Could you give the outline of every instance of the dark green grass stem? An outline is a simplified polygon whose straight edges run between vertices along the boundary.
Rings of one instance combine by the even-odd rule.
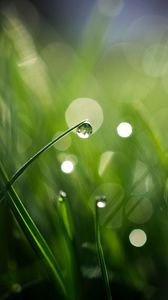
[[[68,278],[67,276],[68,282],[67,287],[69,287],[69,299],[74,300],[81,299],[82,296],[80,282],[80,270],[78,262],[78,255],[76,249],[75,237],[74,230],[74,224],[72,216],[68,202],[68,200],[67,196],[60,202],[58,201],[57,205],[57,209],[59,224],[62,229],[62,231],[64,234],[65,241],[68,251],[70,258],[69,263],[67,263],[66,269],[69,275]]]
[[[18,169],[7,183],[4,190],[3,190],[0,195],[0,199],[1,201],[4,197],[6,193],[12,185],[22,174],[28,167],[30,165],[43,153],[46,151],[54,144],[68,134],[79,126],[83,124],[86,120],[83,121],[73,126],[67,130],[62,133],[62,134],[55,138],[51,141],[48,143],[42,148],[37,152],[28,160]]]
[[[29,214],[13,187],[9,187],[7,193],[6,191],[8,198],[7,196],[8,203],[17,221],[21,227],[25,235],[34,249],[43,260],[48,270],[55,282],[58,289],[63,296],[67,299],[66,295],[66,291],[62,275],[60,269],[52,252],[50,248],[40,232],[33,221]],[[4,184],[6,183],[8,179],[2,165],[0,163],[0,173]]]
[[[72,216],[71,209],[70,207],[68,198],[66,194],[65,195],[63,198],[60,194],[58,198],[57,208],[60,216],[60,220],[61,218],[64,225],[66,233],[70,241],[73,241],[74,237],[74,224]]]
[[[109,278],[107,270],[105,261],[104,254],[101,242],[100,228],[99,221],[99,211],[98,213],[99,207],[98,209],[97,204],[95,204],[95,234],[97,250],[99,263],[102,275],[102,278],[104,283],[107,299],[108,300],[112,300],[112,297],[110,287]]]

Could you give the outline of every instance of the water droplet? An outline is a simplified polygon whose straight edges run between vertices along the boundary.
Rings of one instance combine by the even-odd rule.
[[[58,202],[62,203],[63,201],[64,203],[65,198],[66,200],[67,195],[64,191],[60,190],[58,198]]]
[[[86,138],[90,137],[90,136],[92,133],[92,128],[91,124],[87,121],[85,121],[85,122],[78,126],[77,131],[77,135],[81,138]]]
[[[102,208],[106,207],[106,196],[104,195],[100,195],[102,196],[97,196],[96,199],[96,205],[98,208]]]

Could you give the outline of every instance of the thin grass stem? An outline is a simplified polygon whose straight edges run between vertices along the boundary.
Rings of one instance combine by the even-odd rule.
[[[63,296],[67,299],[66,295],[66,291],[62,274],[54,255],[53,254],[50,248],[40,232],[35,224],[29,214],[13,187],[9,187],[8,191],[7,192],[8,199],[8,203],[17,221],[21,227],[25,235],[34,249],[39,255],[43,260],[49,272],[56,283],[58,289]],[[7,176],[3,168],[2,164],[0,164],[0,172],[2,179],[5,184],[8,179]]]
[[[110,287],[109,278],[108,274],[105,260],[104,255],[104,254],[101,242],[100,226],[99,223],[99,211],[98,213],[99,208],[97,206],[97,202],[95,205],[95,234],[97,250],[99,263],[102,275],[102,278],[104,283],[106,294],[107,300],[112,300],[112,297]]]
[[[75,230],[73,217],[72,210],[69,200],[65,192],[61,191],[60,192],[57,204],[57,211],[59,219],[60,226],[62,227],[62,231],[64,232],[64,236],[68,249],[70,256],[70,260],[68,265],[67,263],[67,268],[69,264],[69,268],[70,278],[69,282],[70,286],[73,291],[72,296],[69,295],[69,299],[73,299],[74,300],[78,299],[82,299],[81,287],[80,283],[81,275],[79,266],[78,255],[76,247],[75,234]]]
[[[0,199],[1,201],[4,197],[6,193],[9,189],[23,173],[28,167],[30,165],[43,153],[45,152],[53,145],[58,141],[75,129],[87,121],[85,120],[73,126],[67,130],[65,131],[57,137],[52,140],[43,147],[37,152],[28,160],[17,170],[11,178],[6,184],[5,188],[0,194]]]

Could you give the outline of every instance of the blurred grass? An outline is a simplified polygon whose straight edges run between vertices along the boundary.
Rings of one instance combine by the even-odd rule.
[[[103,109],[104,122],[101,128],[87,140],[83,140],[72,134],[70,147],[64,154],[74,154],[78,161],[72,174],[63,174],[60,168],[60,151],[54,148],[40,157],[15,185],[15,189],[26,206],[29,213],[46,239],[61,267],[69,293],[73,297],[78,284],[75,285],[75,275],[71,277],[71,263],[76,265],[67,245],[67,238],[58,216],[56,201],[60,190],[66,191],[71,206],[74,223],[75,245],[79,271],[85,270],[79,280],[83,288],[84,298],[92,299],[92,290],[97,300],[102,286],[94,286],[94,279],[99,282],[99,272],[95,273],[98,263],[94,248],[85,245],[95,245],[92,203],[95,193],[104,192],[109,198],[109,206],[102,216],[102,230],[103,244],[108,270],[111,275],[110,282],[114,295],[114,299],[121,299],[123,295],[138,299],[157,299],[157,294],[163,287],[162,279],[167,278],[168,254],[167,230],[168,226],[167,209],[167,175],[168,171],[167,152],[167,93],[162,83],[162,78],[151,77],[140,69],[138,63],[133,67],[129,63],[121,44],[115,44],[106,51],[104,43],[104,36],[108,23],[96,15],[90,22],[82,37],[79,47],[75,49],[61,38],[46,47],[42,47],[43,37],[35,41],[24,24],[16,15],[8,14],[3,19],[0,40],[0,115],[1,119],[0,128],[1,147],[0,152],[1,160],[9,177],[33,154],[59,131],[66,129],[65,112],[72,100],[78,97],[89,97],[97,100]],[[0,207],[0,231],[1,243],[0,254],[3,259],[0,263],[1,279],[1,294],[11,290],[12,285],[17,282],[23,285],[38,275],[37,260],[10,214],[7,205],[3,202]],[[128,204],[133,195],[140,201],[145,197],[152,203],[153,213],[149,220],[143,223],[130,219]],[[147,243],[140,249],[134,248],[129,242],[129,232],[138,226],[147,233]],[[119,123],[126,120],[133,125],[133,135],[128,139],[123,139],[117,135],[116,128]],[[98,173],[100,157],[106,151],[115,152],[101,177]],[[11,259],[16,263],[13,269],[8,266]],[[122,198],[115,190],[122,190]],[[42,295],[39,290],[40,298],[46,298],[46,294]],[[21,278],[24,268],[27,274]],[[16,232],[19,236],[19,248],[17,247],[18,239]],[[137,213],[143,216],[143,210]],[[28,269],[30,262],[33,268]],[[163,79],[167,80],[167,72]],[[111,221],[103,223],[107,218]],[[146,170],[141,173],[141,167]],[[1,190],[4,182],[1,180]],[[19,261],[22,255],[24,261]],[[166,292],[162,299],[166,299]]]

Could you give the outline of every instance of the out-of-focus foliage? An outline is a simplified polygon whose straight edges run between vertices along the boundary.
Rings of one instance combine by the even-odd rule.
[[[67,128],[66,113],[69,106],[77,98],[85,99],[86,105],[77,108],[71,118],[72,124],[88,115],[93,126],[93,135],[87,139],[81,139],[73,133],[38,159],[15,184],[15,188],[34,221],[52,249],[64,277],[68,293],[72,299],[83,293],[83,299],[105,299],[96,252],[93,215],[96,196],[105,195],[107,199],[107,206],[100,210],[100,219],[103,247],[114,300],[123,298],[136,299],[167,299],[166,279],[168,275],[168,219],[167,213],[168,193],[167,120],[168,106],[167,101],[168,57],[165,24],[159,27],[159,32],[154,35],[138,33],[136,41],[132,27],[123,43],[113,42],[110,46],[106,45],[104,37],[109,25],[106,17],[95,13],[88,22],[78,47],[72,47],[56,34],[53,28],[52,35],[56,38],[50,42],[46,42],[46,31],[37,37],[32,34],[16,13],[7,12],[2,15],[0,38],[0,158],[9,177],[32,155],[55,136]],[[40,259],[36,256],[11,213],[6,199],[0,203],[0,287],[1,299],[19,299],[19,294],[25,299],[45,298],[55,299],[57,291],[47,274]],[[65,191],[74,226],[71,238],[67,237],[67,232],[62,220],[62,209],[58,201],[60,190]],[[142,229],[146,234],[147,240],[143,247],[134,247],[131,243],[130,233],[135,229]],[[132,134],[127,138],[123,138],[117,134],[117,126],[122,122],[129,122],[132,127]],[[67,174],[62,171],[61,166],[64,161],[71,161],[74,169]],[[41,21],[41,28],[48,26]]]

